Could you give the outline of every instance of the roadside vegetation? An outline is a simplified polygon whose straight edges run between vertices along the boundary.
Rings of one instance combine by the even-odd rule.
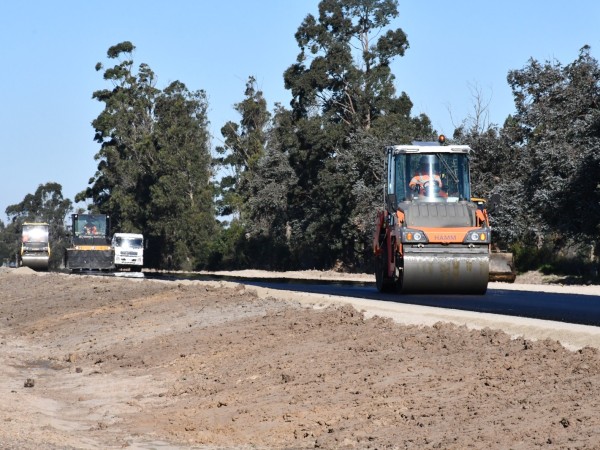
[[[160,89],[150,65],[133,61],[135,44],[125,41],[112,46],[96,68],[106,86],[92,94],[104,107],[90,130],[98,144],[97,170],[73,201],[87,203],[90,212],[110,214],[114,231],[141,232],[148,238],[147,266],[188,270],[254,268],[276,270],[327,269],[372,271],[372,231],[382,199],[384,145],[410,143],[414,140],[436,140],[437,134],[426,115],[413,116],[409,93],[399,91],[389,63],[409,51],[409,39],[401,29],[390,26],[400,13],[397,0],[322,0],[317,14],[308,14],[295,32],[299,52],[282,75],[291,97],[289,105],[276,104],[271,110],[251,73],[234,111],[239,120],[223,123],[220,136],[209,136],[208,94],[201,89],[191,90],[179,80]],[[472,146],[473,193],[490,201],[494,241],[499,248],[514,252],[519,271],[538,269],[597,280],[600,210],[600,66],[584,42],[576,59],[569,64],[531,59],[506,75],[514,96],[515,110],[501,125],[488,122],[488,103],[476,85],[473,89],[473,114],[459,122],[450,141]],[[73,212],[72,200],[63,198],[60,183],[42,183],[23,202],[7,207],[8,223],[0,222],[0,259],[14,260],[23,221],[49,221],[54,245],[53,265],[58,264],[65,239],[64,217]]]

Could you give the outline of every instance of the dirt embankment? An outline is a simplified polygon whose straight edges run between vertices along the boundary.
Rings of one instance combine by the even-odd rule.
[[[428,448],[461,449],[600,448],[600,353],[592,347],[570,352],[555,340],[531,341],[491,329],[475,330],[443,323],[432,326],[402,325],[383,317],[366,318],[364,313],[345,305],[307,308],[283,292],[265,299],[241,285],[215,282],[164,282],[50,274],[40,275],[18,269],[0,270],[0,448],[154,448],[381,449]]]

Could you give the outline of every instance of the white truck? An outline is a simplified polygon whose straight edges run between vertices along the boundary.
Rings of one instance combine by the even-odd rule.
[[[112,239],[111,245],[114,250],[114,263],[116,270],[128,269],[131,271],[141,272],[143,265],[144,239],[142,234],[134,233],[115,233]]]

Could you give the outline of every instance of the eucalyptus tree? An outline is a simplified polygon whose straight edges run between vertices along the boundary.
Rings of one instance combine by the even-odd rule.
[[[233,106],[240,116],[239,123],[228,121],[221,129],[221,133],[224,138],[224,144],[215,148],[220,155],[215,162],[217,166],[225,171],[219,183],[220,189],[219,211],[222,216],[234,215],[236,219],[240,219],[244,205],[248,198],[248,193],[246,185],[253,175],[259,159],[264,155],[271,115],[267,108],[267,103],[253,76],[250,76],[247,81],[243,100]]]
[[[290,196],[297,184],[297,177],[289,162],[288,145],[295,140],[290,141],[289,128],[281,126],[281,122],[286,120],[289,113],[277,105],[273,121],[273,128],[269,133],[269,137],[265,151],[258,161],[253,176],[247,179],[247,198],[245,223],[247,231],[247,247],[244,252],[252,255],[261,267],[272,269],[289,269],[293,263],[291,259],[293,246],[291,233],[293,216],[291,209]]]
[[[558,237],[575,238],[581,242],[598,242],[600,215],[600,117],[600,68],[597,60],[592,57],[588,46],[584,46],[575,61],[565,66],[556,61],[538,62],[532,58],[524,69],[511,71],[507,77],[515,98],[516,112],[510,129],[515,142],[515,156],[527,162],[528,170],[523,180],[522,190],[528,201],[527,212],[539,223],[538,236],[540,243],[549,233],[558,233]]]
[[[471,126],[467,123],[456,129],[453,138],[456,143],[469,145],[473,150],[470,167],[471,171],[471,189],[474,196],[488,199],[490,218],[492,228],[494,245],[506,250],[515,242],[534,238],[536,224],[528,214],[530,204],[524,193],[522,188],[525,176],[529,171],[527,159],[521,157],[521,151],[512,140],[511,128],[515,121],[509,116],[502,128],[489,124],[481,128],[479,122],[473,122]]]
[[[154,252],[160,257],[160,265],[171,264],[176,268],[192,269],[205,266],[209,256],[208,248],[215,231],[215,221],[210,167],[211,161],[207,113],[208,104],[205,91],[190,92],[182,82],[173,82],[157,96],[155,106],[154,146],[152,170],[153,183],[149,187],[150,197],[148,207],[147,228],[155,246]]]
[[[76,201],[92,200],[90,208],[95,211],[111,215],[113,223],[117,229],[132,231],[142,231],[145,217],[144,205],[148,204],[149,196],[148,188],[154,181],[153,169],[155,154],[153,138],[155,100],[160,91],[155,87],[156,81],[154,72],[145,64],[140,64],[136,73],[134,69],[133,53],[136,46],[127,41],[108,48],[107,58],[118,61],[116,65],[105,70],[103,75],[104,79],[112,84],[112,88],[98,90],[93,93],[93,98],[104,104],[104,109],[92,123],[95,130],[94,140],[102,146],[94,158],[98,161],[98,170],[90,180],[90,186],[76,196]],[[96,63],[96,71],[104,69],[102,63]]]
[[[214,228],[214,213],[212,203],[213,188],[209,182],[210,172],[209,142],[206,94],[202,91],[190,92],[182,82],[175,81],[163,90],[157,89],[155,74],[147,64],[140,64],[135,71],[132,56],[136,46],[127,41],[108,48],[107,58],[117,60],[117,64],[104,71],[104,79],[112,83],[112,88],[99,90],[93,93],[93,98],[104,104],[104,109],[92,123],[100,149],[95,156],[99,168],[90,180],[88,188],[76,196],[76,201],[91,200],[90,210],[110,215],[116,231],[141,232],[147,235],[150,246],[147,261],[155,267],[169,265],[176,268],[192,268],[206,263],[207,240]],[[97,63],[96,70],[103,70],[103,64]]]
[[[27,194],[22,201],[17,204],[9,205],[5,211],[11,222],[19,221],[42,222],[46,222],[64,228],[63,224],[66,216],[72,209],[72,201],[64,198],[62,192],[62,185],[55,182],[49,182],[38,186],[33,194]]]
[[[408,47],[407,37],[401,29],[389,29],[390,24],[398,15],[397,0],[322,0],[319,5],[318,18],[310,14],[304,19],[295,36],[301,50],[295,63],[285,72],[284,79],[293,96],[292,107],[299,117],[309,116],[315,109],[331,121],[343,123],[354,129],[369,129],[376,118],[395,108],[406,113],[411,110],[404,94],[400,99],[395,98],[394,77],[389,66],[392,59],[403,55]]]
[[[590,246],[597,246],[600,220],[600,96],[600,69],[596,60],[590,56],[590,47],[581,48],[578,59],[566,66],[556,61],[540,62],[532,58],[523,69],[510,71],[507,78],[512,89],[516,108],[515,114],[508,116],[501,128],[490,126],[486,129],[466,123],[456,130],[454,138],[461,143],[467,143],[475,150],[472,167],[473,184],[479,195],[493,200],[499,195],[499,204],[491,212],[494,240],[505,247],[515,244],[519,248],[544,247],[551,250],[551,255],[569,248],[578,250],[589,256]]]
[[[390,65],[392,59],[403,56],[409,45],[405,33],[392,25],[398,14],[397,0],[322,0],[319,5],[319,16],[307,15],[295,35],[300,50],[295,63],[284,72],[285,87],[292,93],[291,107],[294,129],[298,137],[298,146],[289,150],[290,162],[299,179],[291,200],[297,214],[293,223],[293,234],[304,236],[305,241],[299,250],[299,259],[310,265],[332,265],[338,261],[353,265],[364,262],[371,240],[365,225],[376,208],[381,187],[380,175],[373,172],[383,169],[383,144],[410,143],[415,138],[434,134],[427,116],[411,117],[412,102],[404,92],[397,97]],[[377,149],[367,146],[367,142],[382,146]]]

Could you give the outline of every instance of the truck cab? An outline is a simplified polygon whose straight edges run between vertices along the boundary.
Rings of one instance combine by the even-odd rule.
[[[141,272],[143,265],[144,239],[142,234],[136,233],[115,233],[112,239],[111,245],[114,251],[114,264],[117,270],[128,269],[132,271]]]

